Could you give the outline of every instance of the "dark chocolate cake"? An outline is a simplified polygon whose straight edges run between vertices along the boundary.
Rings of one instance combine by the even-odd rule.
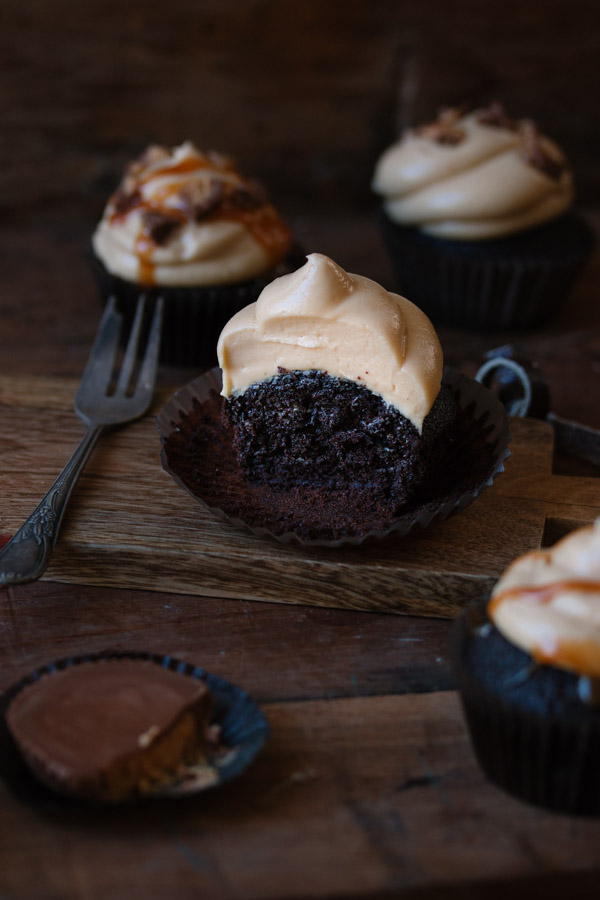
[[[215,386],[197,394],[185,389],[186,398],[182,405],[177,396],[158,420],[163,447],[163,465],[192,495],[217,513],[253,529],[265,529],[273,535],[293,535],[303,542],[329,543],[388,532],[392,528],[404,533],[435,518],[446,518],[472,501],[502,469],[501,462],[505,457],[508,438],[505,413],[490,391],[462,376],[448,374],[442,387],[450,392],[451,402],[456,404],[456,418],[446,441],[441,441],[442,461],[397,514],[387,500],[374,501],[368,483],[358,482],[338,491],[314,485],[294,486],[287,490],[278,490],[268,483],[256,483],[245,478],[233,446],[232,429],[225,426],[223,408],[225,400],[218,392],[218,382],[209,373],[196,381]],[[481,394],[491,409],[474,399]]]
[[[223,407],[223,423],[233,433],[233,447],[244,477],[255,484],[267,484],[276,490],[287,491],[299,487],[310,487],[332,492],[364,492],[372,505],[381,505],[393,515],[405,504],[448,452],[456,411],[455,400],[444,386],[424,421],[422,433],[395,408],[364,386],[317,371],[288,371],[281,369],[277,376],[251,386],[241,395],[228,398]]]
[[[578,675],[552,666],[536,664],[531,656],[505,639],[487,618],[485,604],[467,610],[457,621],[454,634],[453,661],[464,713],[476,756],[487,777],[497,785],[522,800],[558,812],[581,815],[600,816],[600,774],[597,762],[600,749],[600,705],[582,701]]]
[[[160,415],[159,428],[163,437],[163,465],[189,490],[216,512],[262,534],[317,543],[357,542],[398,529],[428,524],[434,516],[444,518],[466,504],[465,487],[472,498],[497,470],[496,446],[485,438],[492,431],[500,438],[497,416],[490,420],[487,400],[474,421],[473,415],[480,402],[462,401],[474,392],[443,383],[443,354],[435,329],[419,307],[366,277],[348,273],[323,254],[312,253],[302,268],[267,285],[256,302],[237,312],[220,334],[217,350],[222,375],[213,381],[211,372],[198,397],[192,384],[184,405],[175,404],[175,416]],[[399,521],[412,506],[412,520]]]
[[[456,646],[457,665],[485,691],[494,696],[497,702],[508,702],[527,716],[559,716],[576,722],[594,719],[600,726],[600,705],[592,706],[583,703],[579,691],[579,677],[576,673],[548,665],[540,665],[527,653],[506,639],[487,617],[484,604],[469,610],[457,625]]]

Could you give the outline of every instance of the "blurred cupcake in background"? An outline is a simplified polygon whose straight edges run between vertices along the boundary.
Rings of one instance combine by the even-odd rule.
[[[549,320],[564,300],[595,245],[590,227],[571,210],[573,199],[573,176],[563,152],[529,120],[512,120],[499,103],[465,114],[457,108],[443,110],[434,122],[406,131],[397,143],[384,152],[376,165],[372,187],[383,199],[382,220],[383,233],[397,273],[398,289],[412,298],[437,325],[484,331],[531,329]]]
[[[216,360],[216,343],[222,327],[236,311],[254,300],[271,279],[294,269],[291,232],[267,197],[263,185],[240,174],[231,158],[215,152],[201,152],[189,141],[173,149],[151,145],[140,158],[130,164],[116,191],[111,197],[92,239],[101,288],[105,298],[115,295],[126,320],[132,319],[139,293],[164,296],[166,303],[161,361],[184,365],[212,365]]]
[[[454,666],[468,728],[479,763],[490,780],[522,800],[561,812],[600,816],[600,770],[597,764],[600,752],[600,519],[593,525],[574,530],[549,549],[532,551],[516,559],[500,578],[489,600],[473,607],[460,617],[455,626]]]

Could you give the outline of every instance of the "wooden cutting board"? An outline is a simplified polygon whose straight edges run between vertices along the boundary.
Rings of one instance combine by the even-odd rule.
[[[168,592],[445,617],[450,617],[474,599],[486,595],[500,572],[516,556],[600,516],[600,479],[557,475],[552,474],[553,432],[548,423],[513,418],[511,451],[504,474],[472,505],[455,517],[417,534],[349,548],[303,548],[249,535],[217,520],[176,485],[160,464],[160,444],[154,418],[171,393],[158,392],[151,416],[103,436],[73,494],[46,580],[95,585],[119,586]],[[84,430],[72,409],[77,384],[70,380],[0,376],[0,541],[13,534],[38,503],[70,455]]]

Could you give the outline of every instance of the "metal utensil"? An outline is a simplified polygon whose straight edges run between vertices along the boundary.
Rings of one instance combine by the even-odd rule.
[[[549,388],[542,375],[531,361],[520,358],[511,345],[504,345],[488,352],[486,361],[477,372],[475,378],[486,386],[491,387],[494,380],[497,384],[499,396],[509,414],[522,417],[532,417],[547,421],[553,427],[555,438],[555,449],[567,455],[600,466],[600,431],[563,418],[551,412],[551,400]]]
[[[78,447],[38,507],[0,552],[0,585],[24,583],[39,579],[49,564],[69,497],[99,437],[105,429],[137,419],[146,412],[153,396],[159,350],[163,309],[163,299],[157,300],[145,343],[142,336],[147,298],[141,297],[137,305],[136,313],[120,367],[120,372],[116,372],[122,317],[116,310],[114,297],[106,306],[75,400],[75,411],[88,428]]]

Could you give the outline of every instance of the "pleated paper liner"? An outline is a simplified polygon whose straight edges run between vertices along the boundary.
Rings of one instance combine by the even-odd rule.
[[[0,773],[10,789],[24,799],[36,804],[79,804],[85,801],[54,791],[35,776],[20,753],[9,731],[6,721],[6,711],[19,692],[42,677],[72,666],[109,660],[137,660],[158,665],[187,677],[203,680],[212,695],[214,707],[210,723],[219,727],[221,749],[208,759],[202,751],[197,764],[188,765],[171,778],[145,793],[120,802],[130,802],[164,798],[171,799],[194,795],[223,785],[241,774],[252,762],[267,740],[269,728],[265,718],[255,701],[242,689],[199,667],[167,655],[143,652],[105,651],[84,655],[67,657],[39,667],[5,692],[0,700]]]
[[[578,697],[578,675],[550,666],[535,665],[530,656],[504,639],[487,620],[484,604],[478,604],[465,611],[456,621],[453,632],[452,658],[465,718],[476,757],[486,777],[497,786],[523,802],[564,814],[593,817],[600,817],[600,706],[588,706]]]
[[[215,367],[179,391],[160,413],[157,423],[161,438],[163,467],[182,488],[219,518],[259,536],[298,544],[336,547],[384,538],[391,534],[402,536],[446,519],[462,510],[476,499],[504,469],[510,438],[506,411],[494,393],[461,373],[446,370],[443,380],[455,397],[458,409],[455,439],[436,479],[431,481],[383,528],[373,528],[367,508],[348,509],[342,527],[337,516],[346,496],[338,493],[333,497],[331,517],[327,517],[327,503],[314,504],[310,488],[298,488],[293,492],[274,491],[269,485],[256,485],[246,482],[238,466],[232,446],[232,436],[221,423],[221,371]]]
[[[586,222],[574,214],[567,214],[554,222],[510,237],[488,241],[454,241],[428,236],[417,229],[396,225],[382,212],[380,219],[383,236],[397,274],[397,289],[423,309],[435,325],[485,332],[532,330],[551,320],[566,300],[574,283],[594,248],[595,238]]]
[[[162,295],[165,301],[160,358],[161,362],[168,365],[205,367],[215,365],[217,340],[224,326],[235,313],[256,300],[266,285],[275,278],[293,271],[305,262],[305,255],[301,248],[294,246],[287,257],[265,274],[243,282],[203,287],[169,287],[159,286],[145,287],[125,280],[110,273],[97,258],[92,257],[92,263],[101,292],[105,300],[114,295],[127,327],[132,325],[138,299],[142,293],[151,299]]]

